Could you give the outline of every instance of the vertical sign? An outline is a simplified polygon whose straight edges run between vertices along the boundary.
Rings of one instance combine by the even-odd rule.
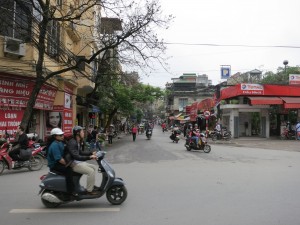
[[[229,65],[221,65],[221,79],[228,79],[230,77],[231,73],[231,66]]]
[[[73,122],[73,114],[72,103],[73,89],[70,87],[66,85],[65,86],[64,102],[63,119],[64,117],[63,129],[66,135],[68,135],[72,134]]]

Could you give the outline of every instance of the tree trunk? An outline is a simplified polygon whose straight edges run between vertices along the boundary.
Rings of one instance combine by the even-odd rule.
[[[105,128],[106,131],[107,129],[111,123],[113,118],[117,112],[118,110],[118,108],[114,108],[113,110],[109,115]]]

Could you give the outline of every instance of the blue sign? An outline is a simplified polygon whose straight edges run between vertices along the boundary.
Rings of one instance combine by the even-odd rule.
[[[230,76],[231,72],[231,68],[229,67],[221,67],[221,79],[228,79]]]

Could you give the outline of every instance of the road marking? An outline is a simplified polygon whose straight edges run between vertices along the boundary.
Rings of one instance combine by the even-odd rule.
[[[69,213],[92,212],[119,212],[120,210],[120,208],[79,208],[81,209],[75,208],[61,209],[57,208],[59,209],[13,209],[9,212],[12,213]]]

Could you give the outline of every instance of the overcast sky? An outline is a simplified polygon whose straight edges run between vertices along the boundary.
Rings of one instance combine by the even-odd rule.
[[[163,87],[168,82],[172,82],[171,78],[178,77],[184,73],[207,74],[214,84],[224,81],[220,77],[220,65],[230,65],[232,70],[232,74],[239,72],[246,72],[255,69],[259,69],[263,71],[275,71],[279,66],[283,66],[283,61],[288,60],[290,66],[300,65],[300,5],[300,0],[187,0],[183,1],[175,0],[160,0],[164,14],[172,14],[176,17],[169,30],[159,32],[160,37],[164,38],[166,42],[174,43],[197,44],[193,45],[176,44],[168,45],[167,56],[171,57],[168,62],[169,64],[169,73],[165,72],[163,68],[157,65],[156,70],[151,72],[151,76],[147,77],[140,73],[142,83]],[[253,47],[241,47],[207,46],[202,44],[233,45],[260,46],[295,46],[299,48]]]

